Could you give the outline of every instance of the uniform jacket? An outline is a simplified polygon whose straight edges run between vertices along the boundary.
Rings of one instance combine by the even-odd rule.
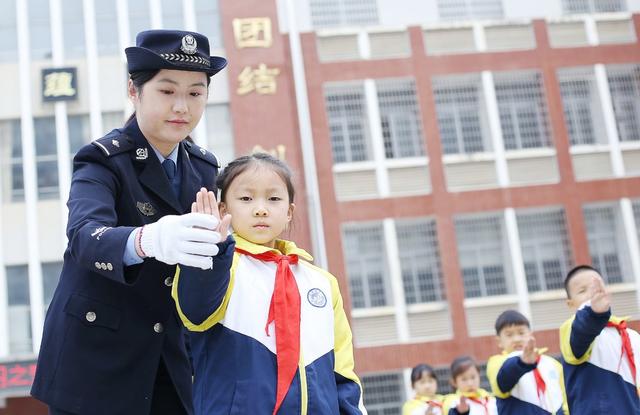
[[[497,399],[497,407],[499,415],[568,415],[562,368],[561,364],[552,357],[541,354],[538,364],[530,365],[523,363],[520,357],[523,351],[517,351],[510,353],[504,353],[492,356],[487,363],[487,375],[491,384],[493,392]],[[537,368],[545,384],[545,392],[538,395],[534,371]]]
[[[457,392],[454,394],[447,395],[444,400],[443,413],[447,415],[457,415],[461,414],[457,411],[456,407],[460,401],[461,396],[466,396],[470,409],[468,413],[470,415],[497,415],[496,399],[485,390],[481,388],[473,393],[465,393]]]
[[[441,395],[437,395],[432,398],[431,399],[423,396],[416,395],[414,398],[405,402],[402,408],[402,415],[424,415],[429,408],[430,402],[433,409],[432,411],[434,415],[442,415],[442,404],[444,397]]]
[[[572,414],[586,415],[615,414],[635,415],[640,413],[640,402],[637,389],[638,379],[633,379],[629,363],[626,356],[621,354],[622,344],[621,336],[615,328],[606,327],[608,320],[617,323],[625,319],[612,316],[610,312],[596,314],[587,303],[580,308],[575,315],[564,323],[560,329],[560,338],[566,388],[568,397],[569,408]],[[635,330],[627,329],[635,356],[635,365],[640,373],[640,336]]]
[[[195,412],[202,415],[227,414],[271,415],[275,404],[276,390],[276,346],[274,329],[270,327],[271,336],[267,336],[265,329],[276,272],[276,263],[262,261],[234,251],[232,244],[227,244],[214,259],[213,271],[204,271],[181,266],[173,290],[180,316],[189,330],[195,370],[194,395]],[[352,337],[335,277],[309,263],[312,259],[308,253],[287,241],[277,241],[275,250],[281,254],[298,254],[300,263],[291,266],[301,295],[301,357],[298,370],[278,414],[283,415],[301,414],[320,415],[366,415],[362,402],[362,388],[354,370]],[[272,249],[251,243],[234,234],[238,249],[257,254]]]
[[[210,153],[186,141],[180,143],[178,167],[181,175],[181,196],[176,197],[154,151],[134,121],[125,128],[116,130],[80,149],[74,159],[72,180],[68,202],[69,216],[67,234],[69,241],[59,282],[47,313],[32,395],[55,408],[84,415],[119,414],[143,415],[149,412],[156,371],[162,356],[187,413],[193,413],[191,378],[192,373],[185,347],[185,335],[175,310],[170,291],[176,267],[146,258],[141,264],[124,267],[123,256],[128,236],[135,227],[154,222],[166,214],[185,214],[201,186],[213,190],[218,167],[215,157]]]

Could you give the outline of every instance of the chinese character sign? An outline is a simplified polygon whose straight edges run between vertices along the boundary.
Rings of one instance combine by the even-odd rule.
[[[77,98],[77,83],[76,68],[51,68],[42,70],[42,93],[43,101],[48,101],[71,100]]]
[[[32,385],[33,380],[35,376],[36,364],[35,362],[19,362],[17,363],[6,363],[0,364],[0,391],[9,389],[28,388]]]
[[[234,36],[236,45],[239,49],[252,47],[269,48],[272,44],[271,22],[270,18],[264,17],[259,17],[255,18],[234,19],[233,24]]]
[[[261,63],[255,69],[247,65],[238,76],[239,85],[236,92],[240,95],[245,95],[254,91],[259,94],[275,94],[277,86],[276,77],[280,74],[280,70],[276,68],[268,68],[265,64]]]

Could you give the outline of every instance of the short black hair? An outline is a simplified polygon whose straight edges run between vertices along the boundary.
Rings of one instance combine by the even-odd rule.
[[[455,381],[456,378],[474,366],[480,373],[480,368],[472,357],[467,355],[463,355],[465,356],[460,356],[455,359],[451,364],[450,370],[451,376],[452,381]]]
[[[599,274],[597,275],[602,275],[599,270],[589,265],[585,264],[581,264],[576,266],[569,271],[564,281],[564,287],[568,298],[571,298],[568,287],[570,281],[574,276],[583,271],[593,271]]]
[[[421,379],[424,374],[425,374],[433,379],[437,382],[437,376],[433,367],[427,364],[419,364],[412,369],[411,376],[411,381],[412,387],[419,380]]]
[[[530,323],[526,316],[519,312],[520,311],[510,309],[505,311],[499,315],[495,323],[496,334],[500,336],[500,332],[506,327],[524,325],[530,328]]]

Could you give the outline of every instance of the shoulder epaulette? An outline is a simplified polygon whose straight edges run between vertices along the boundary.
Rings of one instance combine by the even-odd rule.
[[[92,142],[92,144],[99,148],[103,152],[105,156],[109,157],[131,150],[134,146],[133,140],[127,135],[116,129],[112,131],[105,136]]]
[[[219,168],[220,166],[216,157],[209,151],[197,145],[185,140],[184,143],[185,147],[190,154],[202,159]]]

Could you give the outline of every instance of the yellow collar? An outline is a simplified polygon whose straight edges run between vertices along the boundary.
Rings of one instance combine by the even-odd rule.
[[[471,392],[457,392],[458,395],[464,396],[468,398],[481,398],[481,399],[490,397],[491,395],[485,390],[481,388],[480,388],[475,391]]]
[[[630,316],[619,317],[612,315],[609,320],[609,321],[614,323],[616,324],[620,324],[621,322],[630,320]]]
[[[273,251],[281,255],[295,255],[310,262],[313,261],[313,257],[309,253],[302,249],[297,247],[294,242],[285,240],[276,240],[274,249],[269,247],[253,243],[243,238],[236,233],[232,235],[236,242],[236,247],[252,254],[259,254],[270,251]]]

